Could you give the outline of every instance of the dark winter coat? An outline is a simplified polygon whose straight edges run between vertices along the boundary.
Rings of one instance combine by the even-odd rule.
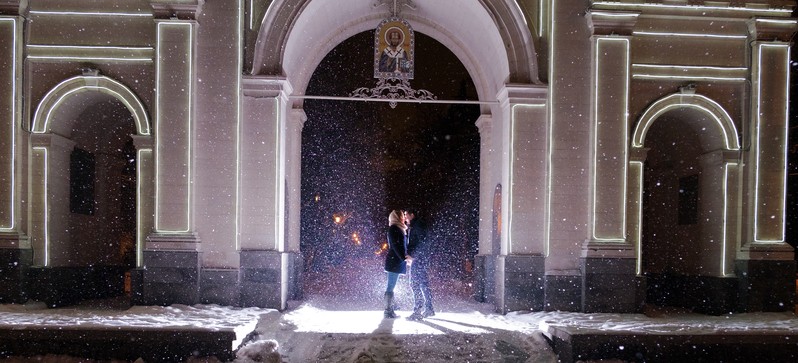
[[[418,217],[411,221],[408,235],[408,246],[407,253],[415,259],[417,258],[422,259],[427,257],[429,252],[429,247],[426,240],[427,232],[426,224]]]
[[[408,240],[402,229],[395,225],[391,225],[388,230],[387,235],[389,248],[386,255],[385,266],[385,271],[388,272],[399,273],[403,274],[406,273],[406,265],[405,258],[407,255],[407,246]]]

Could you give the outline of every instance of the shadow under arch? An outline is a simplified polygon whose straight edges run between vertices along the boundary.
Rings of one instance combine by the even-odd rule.
[[[740,144],[738,132],[729,114],[716,102],[708,97],[690,92],[683,92],[666,96],[654,102],[642,115],[631,140],[630,165],[628,180],[630,187],[630,215],[635,215],[629,227],[637,254],[637,274],[645,277],[648,283],[646,303],[661,306],[670,306],[710,313],[731,311],[733,302],[733,263],[738,242],[736,231],[740,222],[734,210],[740,198],[739,191]]]
[[[124,293],[126,273],[142,265],[143,241],[152,223],[148,218],[153,203],[147,195],[153,186],[150,181],[153,174],[151,125],[143,104],[133,92],[119,81],[107,77],[85,74],[66,79],[47,92],[37,108],[31,126],[29,157],[30,161],[29,195],[31,218],[31,239],[35,264],[42,267],[35,272],[39,279],[60,287],[41,291],[33,289],[32,298],[46,301],[51,306],[68,305],[83,299],[116,296]],[[80,251],[92,251],[89,255]]]

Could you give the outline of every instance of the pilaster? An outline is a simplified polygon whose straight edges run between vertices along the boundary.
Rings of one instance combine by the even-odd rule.
[[[145,139],[135,139],[139,158],[139,177],[145,177],[148,170],[154,170],[154,200],[142,196],[141,192],[149,187],[143,180],[140,185],[139,201],[139,231],[143,233],[148,224],[142,213],[147,209],[147,203],[152,203],[154,211],[151,233],[147,236],[144,248],[138,251],[139,268],[133,275],[134,297],[137,304],[195,304],[201,302],[200,287],[201,241],[195,230],[193,215],[194,150],[196,57],[196,37],[198,24],[195,20],[203,1],[179,1],[160,0],[151,2],[155,18],[157,36],[156,51],[156,91],[154,125],[154,145],[150,147]],[[146,165],[153,165],[154,169],[148,169]],[[145,242],[139,236],[139,243]]]
[[[612,11],[590,11],[588,15],[589,25],[593,33],[591,40],[591,81],[590,164],[590,194],[588,219],[589,235],[582,247],[580,263],[581,287],[581,312],[633,312],[638,308],[637,295],[628,292],[637,290],[636,268],[637,264],[635,246],[628,233],[629,193],[629,177],[633,172],[642,177],[642,170],[634,169],[630,174],[630,161],[629,142],[629,93],[631,58],[631,46],[630,37],[638,18],[639,13]],[[640,201],[635,199],[637,208],[641,208]]]
[[[155,147],[155,234],[182,234],[189,235],[193,234],[192,206],[194,122],[194,102],[196,46],[196,21],[188,20],[172,19],[156,19],[157,34],[156,55],[156,84]]]
[[[288,213],[286,222],[287,232],[286,251],[299,252],[300,248],[300,221],[301,205],[299,202],[301,199],[301,151],[302,131],[304,124],[307,120],[307,115],[303,109],[291,109],[287,116],[286,151],[286,177],[287,181],[286,200]],[[288,201],[296,201],[297,203],[288,203]]]
[[[20,148],[22,132],[20,127],[21,113],[21,105],[22,39],[22,18],[17,16],[0,16],[0,44],[4,44],[0,49],[0,84],[6,85],[0,89],[0,235],[6,236],[6,240],[12,239],[12,235],[20,236],[24,234],[21,225],[22,215],[20,201],[21,180],[19,160],[21,152]]]
[[[503,115],[502,132],[503,143],[507,157],[502,176],[502,218],[505,223],[502,227],[502,254],[547,255],[547,180],[546,176],[548,161],[547,148],[548,144],[547,109],[548,88],[528,85],[506,85],[497,96],[501,106]]]
[[[242,250],[267,250],[282,251],[286,250],[285,233],[285,222],[286,146],[288,103],[288,95],[293,91],[290,85],[285,79],[266,77],[243,78],[243,113],[240,140],[241,165],[240,186],[242,198],[240,202],[240,237]],[[292,142],[293,147],[298,146]]]
[[[792,248],[785,242],[786,212],[787,150],[788,146],[789,120],[790,39],[798,27],[794,20],[756,18],[749,21],[749,29],[751,37],[751,115],[748,129],[750,137],[750,151],[746,153],[744,161],[748,168],[745,178],[748,198],[745,219],[746,231],[740,259],[776,259],[793,260]]]

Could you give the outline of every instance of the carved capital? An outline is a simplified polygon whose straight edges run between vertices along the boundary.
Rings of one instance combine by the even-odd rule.
[[[636,12],[621,11],[599,10],[591,9],[586,15],[590,29],[594,35],[631,35],[640,14]]]
[[[151,0],[150,2],[153,10],[153,14],[156,19],[165,19],[176,18],[182,20],[196,20],[197,16],[201,11],[204,4],[205,0]]]

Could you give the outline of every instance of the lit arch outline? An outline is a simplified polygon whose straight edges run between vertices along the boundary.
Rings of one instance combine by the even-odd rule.
[[[684,108],[693,108],[706,113],[715,121],[723,135],[726,150],[740,150],[740,144],[736,127],[727,111],[715,101],[703,95],[691,93],[676,93],[662,98],[651,105],[643,114],[634,131],[632,139],[632,149],[643,148],[646,134],[651,125],[664,113],[670,110]],[[724,164],[723,175],[723,207],[721,232],[722,236],[719,266],[720,267],[719,276],[728,276],[726,256],[728,246],[728,220],[730,167],[737,168],[740,162],[726,160]],[[636,184],[637,222],[635,238],[636,274],[642,274],[642,233],[641,235],[643,220],[642,210],[643,188],[643,162],[639,160],[629,160],[630,167],[635,167],[637,178],[629,181]]]
[[[151,135],[151,125],[145,109],[138,97],[127,87],[121,83],[106,76],[76,76],[63,81],[49,91],[43,98],[35,112],[31,127],[31,133],[46,133],[49,129],[50,124],[54,111],[59,107],[61,103],[72,95],[84,92],[95,91],[101,92],[109,95],[122,102],[133,116],[138,135]]]
[[[151,136],[151,125],[145,109],[138,97],[127,87],[121,83],[108,77],[102,76],[84,75],[70,78],[61,82],[53,88],[45,95],[35,111],[31,126],[31,134],[44,134],[49,132],[51,121],[55,111],[70,96],[84,92],[101,92],[111,96],[123,103],[133,116],[138,136]],[[42,154],[43,159],[45,196],[42,201],[44,214],[43,238],[44,242],[44,262],[45,266],[49,265],[49,209],[46,189],[49,183],[48,147],[33,146],[32,150]],[[136,213],[137,227],[136,266],[142,266],[143,231],[141,231],[141,197],[142,179],[140,174],[137,177],[137,209]],[[140,156],[142,152],[151,152],[151,148],[143,148],[138,151],[140,164]],[[142,173],[141,168],[137,167],[138,173]]]
[[[672,109],[685,108],[692,108],[697,109],[706,113],[717,123],[723,133],[726,150],[739,150],[740,146],[737,129],[727,111],[715,101],[705,96],[699,94],[685,93],[679,93],[667,96],[657,101],[648,108],[641,117],[633,135],[632,142],[632,147],[643,147],[644,140],[649,128],[658,118],[662,114]]]

